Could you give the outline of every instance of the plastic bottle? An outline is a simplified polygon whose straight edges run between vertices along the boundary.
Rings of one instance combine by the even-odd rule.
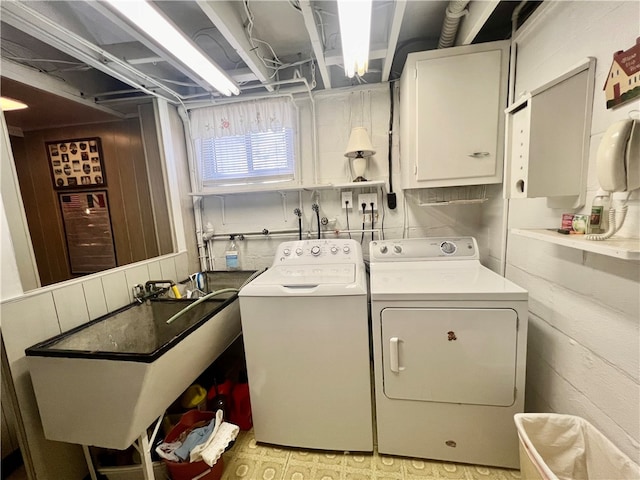
[[[230,242],[226,249],[225,254],[226,264],[227,270],[239,270],[239,256],[237,248],[235,241],[235,236],[231,234],[230,238]]]
[[[596,195],[593,200],[591,208],[591,213],[589,219],[589,229],[588,233],[593,234],[597,234],[603,232],[604,206],[604,199],[609,196],[607,192],[599,191]]]

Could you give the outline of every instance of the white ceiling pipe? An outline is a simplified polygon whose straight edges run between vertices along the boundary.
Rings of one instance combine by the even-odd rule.
[[[455,41],[461,17],[467,14],[466,6],[468,5],[469,1],[465,0],[454,0],[449,2],[445,14],[445,18],[438,45],[438,48],[447,48],[453,46]]]

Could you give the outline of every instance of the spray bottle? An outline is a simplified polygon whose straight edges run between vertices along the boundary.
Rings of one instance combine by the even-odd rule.
[[[239,270],[239,257],[237,247],[235,241],[235,235],[230,235],[230,242],[227,247],[225,254],[226,264],[227,270]]]

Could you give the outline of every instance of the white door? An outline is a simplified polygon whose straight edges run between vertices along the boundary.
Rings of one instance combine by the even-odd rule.
[[[505,406],[513,404],[515,396],[517,314],[513,309],[385,308],[381,313],[384,392],[388,398],[466,404]]]

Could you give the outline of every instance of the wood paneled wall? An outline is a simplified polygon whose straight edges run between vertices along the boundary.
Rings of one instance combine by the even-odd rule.
[[[78,138],[97,137],[101,138],[111,220],[118,266],[172,252],[171,242],[159,241],[154,222],[154,213],[166,225],[169,217],[166,203],[152,205],[149,175],[153,183],[162,182],[162,171],[154,167],[148,171],[139,118],[128,120],[26,132],[24,138],[11,137],[15,163],[41,281],[43,286],[73,278],[69,265],[65,235],[57,191],[53,187],[44,142]],[[158,155],[157,150],[150,149],[153,155]]]

